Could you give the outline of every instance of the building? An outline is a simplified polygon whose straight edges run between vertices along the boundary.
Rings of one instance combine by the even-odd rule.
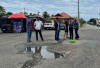
[[[71,17],[71,16],[64,12],[60,13],[59,13],[52,17],[50,18],[53,19],[59,18],[62,19],[70,19]]]

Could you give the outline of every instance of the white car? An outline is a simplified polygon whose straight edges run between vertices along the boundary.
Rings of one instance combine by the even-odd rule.
[[[54,29],[54,21],[46,21],[46,23],[44,23],[44,27],[45,31],[47,29]]]

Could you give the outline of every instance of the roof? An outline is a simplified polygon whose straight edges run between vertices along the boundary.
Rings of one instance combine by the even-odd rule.
[[[71,16],[70,17],[67,13],[63,12],[59,14],[66,18],[70,18]]]
[[[98,18],[93,18],[96,20],[98,20]]]
[[[37,17],[44,18],[38,14],[34,14],[29,17]]]
[[[7,18],[14,19],[18,19],[19,18],[23,19],[26,18],[24,19],[28,18],[23,14],[21,13],[16,13],[11,15]]]
[[[63,12],[61,13],[59,13],[52,17],[51,18],[51,19],[60,18],[67,19],[65,18],[69,18],[72,17],[67,14],[68,13]]]

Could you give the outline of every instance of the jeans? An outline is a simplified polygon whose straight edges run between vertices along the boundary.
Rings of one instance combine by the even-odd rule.
[[[75,28],[75,38],[78,39],[79,38],[78,29],[79,28]]]
[[[44,41],[41,31],[42,30],[36,30],[36,39],[38,42],[38,31],[40,35],[40,36],[42,40],[43,41]]]
[[[27,41],[31,41],[32,30],[30,29],[28,29],[27,40]]]
[[[59,34],[60,30],[55,30],[55,40],[59,41],[57,40],[59,40]]]

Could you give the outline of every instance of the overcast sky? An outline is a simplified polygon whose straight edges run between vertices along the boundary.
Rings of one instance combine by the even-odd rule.
[[[43,12],[44,11],[46,11],[51,14],[55,14],[63,12],[65,12],[71,16],[77,17],[77,0],[0,0],[0,5],[4,7],[5,7],[6,11],[9,11],[15,13],[23,12],[24,10],[24,8],[23,10],[24,7],[26,12],[31,13],[37,13],[39,11],[41,15]],[[100,10],[100,0],[80,0],[80,17],[86,19],[84,20],[89,20],[91,18],[100,18],[100,14],[99,16]]]

